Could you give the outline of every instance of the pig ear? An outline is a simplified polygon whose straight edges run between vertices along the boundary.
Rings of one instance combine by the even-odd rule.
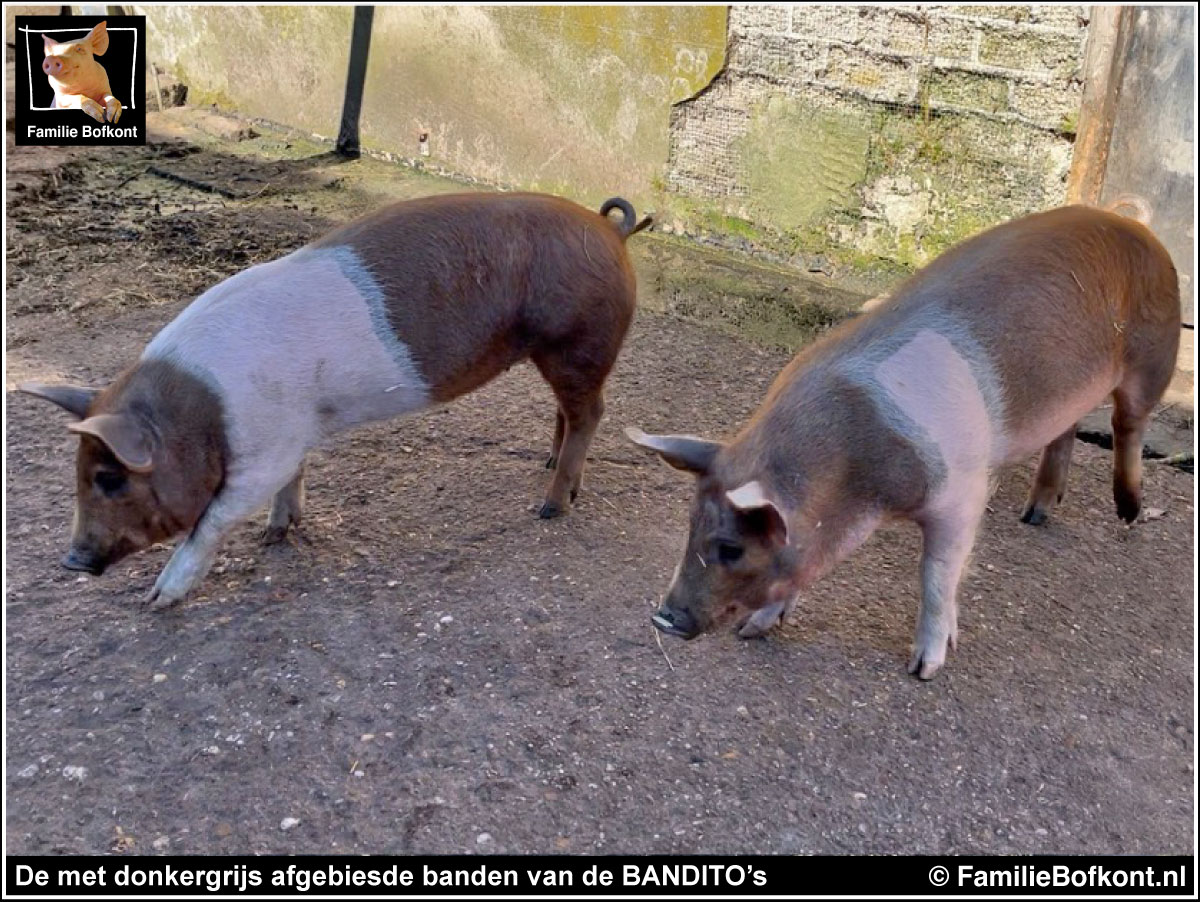
[[[627,437],[637,445],[656,451],[670,466],[702,476],[708,472],[717,454],[722,448],[723,444],[689,436],[667,435],[650,435],[634,427],[628,427],[624,430]]]
[[[147,473],[153,469],[153,440],[148,431],[132,417],[126,414],[102,414],[68,425],[70,431],[95,437],[104,443],[123,466],[135,473]]]
[[[85,41],[91,45],[94,54],[98,56],[103,54],[107,51],[109,44],[109,38],[106,28],[106,22],[103,21],[94,27],[88,35]]]
[[[50,55],[54,48],[58,46],[58,42],[56,41],[48,35],[43,34],[44,44],[44,51],[46,55]]]
[[[18,385],[18,391],[51,401],[79,418],[83,418],[92,401],[99,392],[98,389],[87,388],[68,385],[50,385],[39,383],[25,383]]]
[[[726,498],[740,513],[750,518],[753,531],[764,535],[769,542],[785,545],[788,543],[788,527],[786,518],[778,505],[768,497],[764,488],[760,482],[754,480],[726,493]]]

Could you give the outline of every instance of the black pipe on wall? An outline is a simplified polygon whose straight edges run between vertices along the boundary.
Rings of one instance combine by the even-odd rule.
[[[338,154],[347,158],[358,158],[361,154],[359,123],[363,97],[374,10],[374,6],[355,6],[354,11],[349,61],[342,116],[336,148]]]

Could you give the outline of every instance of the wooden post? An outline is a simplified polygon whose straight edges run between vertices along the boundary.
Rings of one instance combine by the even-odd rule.
[[[1067,203],[1098,205],[1103,184],[1128,45],[1132,31],[1131,22],[1133,10],[1127,7],[1092,6],[1083,71],[1084,86],[1067,188]]]

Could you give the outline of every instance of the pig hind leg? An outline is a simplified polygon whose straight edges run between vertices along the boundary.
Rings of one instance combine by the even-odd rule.
[[[1132,317],[1125,327],[1124,365],[1121,380],[1113,393],[1114,406],[1112,418],[1114,457],[1113,495],[1119,518],[1132,523],[1140,513],[1142,490],[1142,446],[1144,432],[1153,410],[1167,389],[1174,374],[1178,351],[1180,328],[1177,282],[1174,270],[1167,264],[1157,275],[1166,285],[1144,285],[1145,303],[1134,308],[1140,315]]]
[[[561,407],[556,410],[555,428],[552,446],[551,453],[546,463],[546,468],[552,470],[557,467],[559,455],[561,450],[565,429],[565,417]]]
[[[581,483],[587,451],[604,412],[603,384],[620,348],[590,348],[577,343],[564,350],[533,354],[533,360],[556,394],[563,423],[561,442],[556,455],[554,474],[539,516],[543,518],[555,517],[567,510],[577,494]]]
[[[1036,475],[1021,518],[1022,522],[1038,525],[1044,522],[1056,504],[1062,500],[1075,442],[1075,425],[1071,427],[1043,449]]]
[[[1144,431],[1154,407],[1164,392],[1170,377],[1170,371],[1156,380],[1148,391],[1144,387],[1145,381],[1127,378],[1113,393],[1114,405],[1112,418],[1114,461],[1113,494],[1118,516],[1127,523],[1135,522],[1140,512],[1142,495],[1142,455]]]
[[[262,544],[270,545],[282,542],[286,537],[290,528],[298,526],[302,518],[305,499],[304,470],[302,465],[291,481],[274,496],[266,526],[261,538]]]

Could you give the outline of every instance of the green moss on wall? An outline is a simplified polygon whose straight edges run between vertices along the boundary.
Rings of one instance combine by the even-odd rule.
[[[228,109],[323,134],[336,134],[341,110],[353,7],[311,6],[205,7],[162,5],[147,7],[149,60],[160,63],[188,85],[191,102],[216,103]]]
[[[378,8],[364,105],[363,138],[395,152],[416,156],[416,133],[427,130],[430,163],[493,183],[566,194],[590,204],[621,193],[641,208],[654,203],[653,181],[665,168],[669,145],[671,103],[703,89],[724,64],[726,15],[725,7],[391,7]]]
[[[790,97],[774,96],[751,111],[751,122],[746,135],[737,145],[742,160],[750,195],[749,205],[756,218],[782,231],[814,224],[831,211],[852,201],[854,186],[864,177],[870,137],[868,118],[853,111],[833,110]]]

